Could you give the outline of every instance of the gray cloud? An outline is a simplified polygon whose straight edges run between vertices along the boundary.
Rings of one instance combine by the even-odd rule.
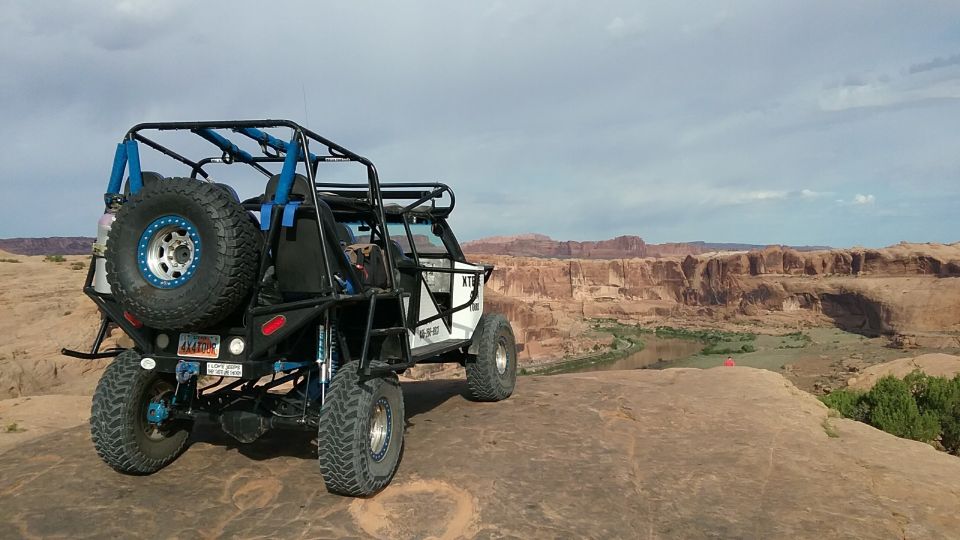
[[[953,66],[960,64],[960,54],[955,54],[948,57],[938,57],[929,61],[913,64],[908,69],[909,74],[915,74],[942,68]]]
[[[950,200],[957,201],[959,89],[942,69],[904,74],[904,66],[924,66],[960,48],[947,30],[960,14],[960,7],[944,4],[922,10],[890,0],[860,10],[830,2],[724,2],[706,10],[701,4],[614,2],[589,5],[543,0],[476,5],[438,1],[320,4],[299,1],[265,9],[263,2],[165,3],[128,0],[108,2],[13,2],[0,12],[0,140],[0,186],[14,204],[0,218],[0,236],[91,234],[115,143],[132,123],[154,120],[280,117],[296,119],[373,159],[384,178],[445,180],[457,190],[459,205],[454,220],[461,238],[534,231],[577,240],[635,233],[657,241],[682,240],[885,244],[905,239],[949,241]],[[852,200],[858,194],[875,194],[876,203],[846,210],[867,212],[850,222],[833,200]],[[227,169],[221,175],[252,195],[258,184]],[[897,200],[922,217],[908,219],[903,208],[881,219],[869,213],[889,212]]]

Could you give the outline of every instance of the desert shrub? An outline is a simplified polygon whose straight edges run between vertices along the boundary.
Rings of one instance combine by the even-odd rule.
[[[877,383],[863,398],[869,407],[869,424],[899,437],[928,442],[935,440],[940,434],[939,417],[931,411],[921,412],[907,382],[889,375],[880,379]]]
[[[756,334],[750,333],[729,332],[720,330],[698,330],[682,328],[677,328],[665,326],[660,326],[655,329],[655,334],[659,337],[685,339],[699,340],[711,343],[741,341],[751,341],[756,339]]]
[[[82,262],[75,262],[70,264],[70,268],[73,270],[82,270],[87,268],[86,264]]]
[[[49,255],[44,258],[44,261],[58,263],[65,262],[66,259],[61,255]]]
[[[869,416],[869,407],[863,398],[865,393],[847,389],[838,389],[820,398],[824,404],[840,413],[842,416],[863,422],[866,422]]]
[[[941,437],[941,443],[945,450],[955,455],[960,455],[960,408],[955,405],[952,414],[940,415]]]
[[[915,371],[903,379],[915,397],[919,411],[923,414],[931,414],[936,417],[940,427],[940,441],[945,450],[953,454],[960,455],[960,375],[951,379],[928,376],[919,371]]]
[[[864,422],[897,436],[925,442],[938,442],[946,451],[960,456],[960,376],[950,379],[928,376],[916,370],[902,380],[890,376],[882,377],[871,390],[865,393],[846,389],[837,390],[819,398],[827,405],[845,417]]]
[[[693,340],[702,341],[706,345],[699,353],[703,355],[729,355],[747,352],[755,352],[756,348],[752,343],[742,343],[755,341],[757,336],[752,333],[729,332],[720,330],[698,330],[660,326],[655,329],[656,337]]]
[[[716,343],[709,344],[700,351],[700,354],[707,355],[731,355],[741,353],[746,353],[755,352],[756,350],[755,346],[749,343],[738,346],[722,346]]]
[[[17,259],[11,258],[0,258],[0,263],[20,263],[21,261]]]
[[[784,334],[783,338],[788,338],[805,343],[811,343],[812,339],[809,335],[803,332],[798,331],[793,333]]]

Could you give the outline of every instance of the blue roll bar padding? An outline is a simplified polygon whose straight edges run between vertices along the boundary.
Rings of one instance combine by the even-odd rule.
[[[283,205],[287,204],[296,172],[297,163],[299,159],[300,150],[296,134],[288,146],[288,150],[285,157],[283,166],[278,183],[274,202],[278,205]]]
[[[215,145],[223,151],[232,157],[246,163],[250,163],[254,160],[249,153],[241,149],[235,144],[210,128],[194,130],[199,136],[207,140]]]
[[[254,128],[241,128],[233,130],[254,140],[255,140],[280,152],[287,153],[288,144],[284,141],[277,138],[261,130]],[[311,152],[310,157],[310,161],[315,161],[319,158]]]
[[[122,142],[117,145],[111,174],[107,190],[107,194],[119,194],[120,192],[124,171],[127,163],[127,152],[125,143]]]
[[[270,201],[262,203],[260,213],[260,227],[263,232],[269,230],[270,226],[273,205]]]
[[[132,139],[128,139],[125,144],[130,177],[130,194],[138,194],[143,186],[138,146],[137,141]]]
[[[294,224],[294,220],[297,208],[301,203],[301,201],[291,201],[284,206],[282,218],[282,227],[292,227]]]

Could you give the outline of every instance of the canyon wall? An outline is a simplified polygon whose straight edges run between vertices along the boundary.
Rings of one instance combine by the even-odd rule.
[[[649,244],[637,236],[621,236],[607,240],[578,242],[574,241],[558,241],[541,234],[526,234],[522,235],[491,237],[465,242],[462,247],[465,253],[474,254],[493,254],[531,257],[554,258],[613,259],[626,258],[661,257],[695,255],[721,251],[744,251],[762,249],[768,246],[733,243],[682,242],[658,244]],[[814,246],[802,246],[790,249],[798,251],[822,250],[831,248]]]
[[[559,354],[556,343],[565,343],[564,353],[577,353],[593,343],[575,344],[582,332],[584,319],[613,318],[626,322],[657,324],[673,320],[701,322],[738,320],[789,328],[799,319],[812,323],[833,323],[847,330],[870,335],[889,334],[918,335],[923,334],[960,335],[960,244],[903,244],[881,249],[852,249],[803,252],[788,248],[774,247],[754,251],[656,258],[625,258],[605,260],[528,258],[505,255],[471,255],[471,259],[497,265],[487,285],[489,309],[505,311],[512,320],[529,359]]]

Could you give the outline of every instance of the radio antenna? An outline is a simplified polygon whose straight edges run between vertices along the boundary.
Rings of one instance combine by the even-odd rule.
[[[307,103],[307,99],[305,89],[305,84],[303,83],[301,84],[303,101],[304,113],[304,120],[307,127],[309,130],[310,126],[309,117]]]

